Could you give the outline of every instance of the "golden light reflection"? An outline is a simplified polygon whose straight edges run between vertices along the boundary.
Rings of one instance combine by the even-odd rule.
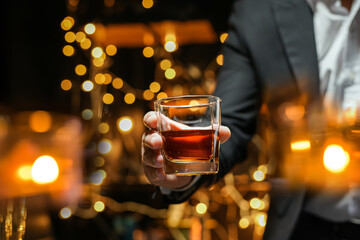
[[[75,22],[73,18],[69,16],[66,17],[62,20],[61,25],[60,23],[62,29],[66,31],[71,29],[73,26]]]
[[[309,140],[299,140],[301,141],[296,141],[291,143],[291,150],[294,152],[301,151],[305,151],[310,149],[311,148],[311,144]]]
[[[243,229],[246,229],[248,226],[249,228],[250,222],[248,218],[241,218],[239,222],[239,227]]]
[[[95,75],[94,79],[97,84],[104,84],[106,79],[104,74],[100,73],[99,73]]]
[[[61,88],[65,91],[67,91],[71,89],[72,88],[72,84],[70,80],[66,79],[64,79],[61,83]]]
[[[142,6],[147,9],[151,8],[151,6],[152,8],[154,3],[153,0],[143,0],[142,2]]]
[[[86,34],[84,32],[78,31],[80,32],[77,32],[75,36],[75,40],[80,43],[86,39]]]
[[[305,107],[302,105],[290,105],[285,108],[285,115],[289,120],[296,121],[300,120],[304,117],[305,113]]]
[[[32,166],[30,165],[24,165],[20,167],[19,168],[17,171],[17,175],[18,173],[19,178],[25,181],[31,180],[32,178],[31,172],[32,168]]]
[[[32,113],[29,118],[29,125],[33,132],[46,132],[50,129],[52,124],[52,120],[51,116],[48,112],[44,111],[36,111]]]
[[[122,132],[130,132],[133,128],[133,121],[131,117],[126,116],[126,117],[119,118],[117,122],[118,129]]]
[[[168,97],[168,96],[165,92],[161,92],[157,94],[157,99],[160,99]]]
[[[169,68],[165,70],[165,74],[164,72],[166,78],[170,80],[174,79],[176,75],[176,72],[173,68]]]
[[[125,103],[130,104],[134,103],[136,99],[135,95],[132,93],[127,93],[124,97],[124,99]]]
[[[104,84],[107,85],[111,83],[112,79],[112,78],[111,74],[107,73],[104,74],[105,79]]]
[[[80,47],[85,50],[89,49],[90,48],[92,43],[90,39],[89,38],[85,38],[80,44]]]
[[[165,70],[171,67],[172,66],[171,61],[167,59],[163,59],[160,63],[160,68],[163,70]]]
[[[207,210],[207,205],[204,203],[198,203],[196,206],[196,212],[199,214],[205,214]]]
[[[100,133],[105,134],[109,131],[109,124],[104,122],[103,122],[99,124],[98,129]]]
[[[96,29],[95,25],[91,23],[89,23],[85,25],[84,30],[87,34],[91,35],[91,34],[95,33]]]
[[[156,82],[152,82],[149,87],[150,90],[154,93],[156,93],[160,91],[161,87],[160,83]]]
[[[221,54],[216,57],[216,61],[218,65],[222,66],[224,61],[224,58],[222,54]]]
[[[75,73],[80,76],[82,76],[86,74],[87,70],[86,66],[82,64],[78,64],[75,68]]]
[[[83,82],[81,86],[81,89],[85,92],[89,92],[93,90],[94,86],[93,82],[89,80],[87,80]]]
[[[114,45],[111,44],[107,46],[105,50],[108,55],[110,56],[114,56],[117,52],[117,47]]]
[[[150,89],[146,89],[143,93],[143,98],[146,100],[150,100],[154,98],[154,94]]]
[[[69,57],[73,55],[75,51],[73,47],[70,45],[65,45],[63,48],[63,53],[64,55]]]
[[[76,37],[74,32],[70,31],[66,33],[64,37],[66,42],[71,43],[75,41]]]
[[[228,33],[222,33],[220,36],[220,42],[223,43],[225,42],[228,36]]]
[[[33,181],[39,184],[45,184],[53,182],[58,178],[59,172],[59,168],[57,163],[53,157],[47,155],[43,155],[36,159],[36,160],[32,166],[31,174]]]
[[[154,49],[151,47],[148,46],[143,49],[143,53],[144,57],[149,58],[151,58],[154,54]]]
[[[104,211],[105,207],[105,205],[102,201],[98,201],[94,203],[94,210],[98,212],[100,212]]]
[[[114,100],[114,96],[112,94],[108,93],[104,94],[103,98],[103,102],[106,104],[112,104]]]
[[[329,171],[333,173],[338,173],[342,172],[346,168],[349,163],[350,159],[349,154],[344,150],[342,146],[336,144],[332,144],[327,146],[324,152],[323,161],[325,168]]]
[[[114,78],[112,82],[113,87],[116,89],[121,89],[123,86],[123,80],[120,78]]]
[[[93,60],[93,64],[97,67],[102,67],[104,64],[104,59],[102,58],[94,58]]]
[[[71,209],[67,207],[65,207],[61,209],[59,213],[59,217],[63,219],[67,219],[71,217],[72,213]]]

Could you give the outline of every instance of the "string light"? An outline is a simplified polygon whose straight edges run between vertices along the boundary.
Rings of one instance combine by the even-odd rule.
[[[101,212],[104,211],[105,207],[105,205],[102,201],[99,201],[95,202],[94,206],[94,210],[97,212]]]
[[[172,66],[171,61],[167,59],[163,59],[160,63],[160,67],[162,70],[166,70]]]
[[[80,42],[80,47],[85,50],[89,49],[91,47],[92,43],[90,39],[89,38],[85,38],[84,40]]]
[[[142,6],[147,9],[151,8],[152,6],[153,8],[153,0],[143,0],[142,2]]]
[[[63,53],[64,55],[69,57],[73,55],[75,51],[73,47],[70,45],[65,45],[63,48]]]
[[[100,133],[105,134],[109,131],[109,127],[110,128],[108,123],[103,122],[99,124],[98,129]]]
[[[101,139],[103,140],[99,141],[98,145],[98,149],[99,153],[106,154],[107,154],[111,151],[112,147],[112,143],[111,140],[107,139]]]
[[[150,100],[154,98],[154,94],[150,89],[146,89],[143,93],[143,98],[146,100]]]
[[[61,84],[61,88],[65,91],[67,91],[71,89],[72,88],[72,84],[70,80],[66,79],[65,79],[63,80],[62,80]]]
[[[104,84],[106,79],[104,74],[100,73],[99,73],[95,75],[94,79],[97,84]]]
[[[253,176],[254,180],[259,181],[263,181],[265,178],[265,174],[264,172],[260,170],[256,170],[253,174]]]
[[[66,42],[71,43],[73,43],[75,41],[76,37],[74,32],[70,31],[68,33],[67,31],[64,37]]]
[[[245,229],[249,227],[250,223],[249,219],[244,217],[245,218],[241,218],[239,222],[239,227],[243,229]]]
[[[117,122],[118,129],[122,132],[126,132],[126,133],[131,131],[133,128],[133,122],[132,118],[131,118],[127,116],[125,117],[119,118]]]
[[[207,209],[207,205],[203,203],[198,203],[196,206],[196,211],[198,214],[202,214],[201,215],[206,213]]]
[[[107,85],[111,83],[112,79],[112,78],[111,74],[107,73],[104,74],[105,80],[103,84]]]
[[[123,86],[123,80],[120,78],[114,78],[112,82],[112,86],[116,89],[121,89]]]
[[[67,219],[71,217],[72,213],[71,209],[69,207],[65,207],[61,209],[59,213],[60,218],[65,219]]]
[[[149,88],[151,92],[156,93],[160,91],[161,87],[161,85],[157,82],[152,82],[149,86]]]
[[[59,172],[59,168],[57,164],[57,163],[53,157],[47,155],[43,155],[36,159],[33,165],[32,166],[31,174],[33,181],[39,184],[44,184],[53,182],[58,178]]]
[[[91,120],[93,117],[93,111],[90,109],[84,109],[82,112],[82,118],[85,120]]]
[[[130,104],[134,103],[136,98],[134,94],[132,93],[127,93],[124,97],[124,99],[125,103]]]
[[[93,48],[93,49],[91,53],[94,58],[99,58],[103,55],[103,51],[101,47],[97,47]]]
[[[80,76],[82,76],[86,74],[87,70],[86,66],[82,64],[78,64],[75,68],[75,73]]]
[[[81,89],[85,92],[89,92],[93,90],[94,86],[93,82],[89,80],[87,80],[83,82],[81,86]]]
[[[91,23],[89,23],[85,25],[84,30],[87,34],[91,35],[91,34],[95,33],[96,29],[95,25]]]
[[[166,41],[164,45],[164,49],[168,52],[173,52],[177,49],[177,45],[175,41]]]
[[[117,53],[117,49],[115,45],[110,44],[110,45],[107,46],[105,50],[106,52],[106,54],[110,55],[108,56],[113,56]]]
[[[105,163],[105,159],[103,157],[99,156],[95,158],[94,163],[96,167],[103,167]]]
[[[108,93],[104,94],[103,98],[103,102],[106,104],[112,104],[114,100],[114,96],[112,94]]]
[[[145,47],[143,50],[143,53],[144,57],[149,58],[151,58],[154,54],[154,50],[153,48],[148,46],[149,47]]]
[[[34,111],[36,112],[32,112],[29,118],[29,125],[32,131],[42,133],[47,132],[50,130],[52,123],[52,118],[50,114],[48,112],[44,111]]]
[[[66,31],[71,29],[73,26],[75,22],[73,18],[69,16],[68,16],[64,18],[61,23],[61,28]]]
[[[86,39],[86,34],[84,32],[78,31],[80,32],[77,32],[75,36],[75,40],[80,43]]]
[[[169,68],[165,70],[165,74],[164,72],[166,78],[170,80],[174,79],[176,75],[176,72],[173,68]]]
[[[157,94],[157,99],[160,99],[168,97],[168,96],[165,92],[161,92]]]

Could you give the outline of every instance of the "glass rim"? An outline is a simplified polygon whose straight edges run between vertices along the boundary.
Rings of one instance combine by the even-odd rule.
[[[162,98],[155,101],[155,104],[161,105],[163,107],[183,108],[192,107],[202,107],[211,105],[222,102],[220,101],[222,100],[218,97],[213,95],[184,95],[180,96],[177,96]],[[163,105],[160,103],[167,101],[175,100],[180,99],[193,99],[191,98],[198,99],[204,98],[207,99],[213,99],[216,101],[214,102],[210,102],[206,104],[191,105],[187,104],[183,105]]]

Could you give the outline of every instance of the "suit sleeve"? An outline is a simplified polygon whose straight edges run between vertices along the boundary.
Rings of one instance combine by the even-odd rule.
[[[251,55],[246,43],[242,37],[243,32],[240,27],[244,24],[238,14],[241,6],[235,4],[235,10],[232,14],[229,20],[229,33],[228,38],[223,46],[222,52],[224,56],[224,63],[219,72],[216,89],[214,94],[222,99],[221,106],[222,110],[222,124],[230,128],[231,132],[231,136],[229,140],[220,146],[220,162],[219,173],[215,175],[205,175],[200,178],[197,183],[187,190],[183,192],[173,192],[165,196],[172,203],[177,203],[187,200],[200,186],[212,184],[228,173],[237,162],[245,160],[247,156],[247,146],[249,141],[255,133],[257,124],[257,118],[260,99],[259,86],[255,69],[251,59]]]

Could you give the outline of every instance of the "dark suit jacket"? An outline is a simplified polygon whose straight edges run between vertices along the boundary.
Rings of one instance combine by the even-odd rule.
[[[224,63],[218,77],[218,84],[214,94],[222,99],[222,124],[228,126],[232,133],[231,138],[221,146],[220,157],[220,171],[214,178],[222,177],[231,170],[234,164],[245,159],[248,142],[256,131],[259,108],[264,102],[272,109],[276,110],[278,105],[285,101],[292,101],[306,95],[309,105],[319,99],[319,83],[318,64],[315,45],[312,12],[305,0],[239,0],[234,3],[234,8],[229,20],[229,35],[223,47]],[[287,239],[291,233],[303,203],[304,191],[289,192],[277,189],[274,183],[265,238],[277,240]],[[184,193],[176,193],[168,197],[171,201],[176,202],[186,200],[203,182],[215,181],[209,176],[203,176],[198,184]],[[275,113],[270,113],[272,124],[276,127],[278,123]]]

